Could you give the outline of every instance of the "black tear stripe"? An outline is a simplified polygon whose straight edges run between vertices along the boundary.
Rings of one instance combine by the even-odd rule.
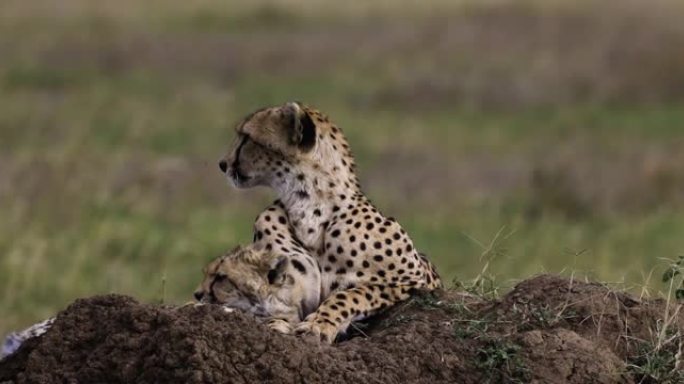
[[[297,260],[292,259],[291,262],[294,268],[304,275],[306,275],[307,272],[305,267],[302,263]]]
[[[209,292],[209,296],[212,301],[217,301],[217,297],[214,292],[214,286],[217,282],[217,280],[215,277],[210,284]]]
[[[235,160],[233,164],[233,168],[236,169],[238,168],[239,164],[239,160],[241,151],[243,147],[246,143],[249,138],[247,135],[245,135],[239,145],[236,151],[236,155]]]

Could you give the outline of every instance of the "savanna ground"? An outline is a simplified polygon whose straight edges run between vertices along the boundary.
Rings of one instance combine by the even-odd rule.
[[[316,340],[286,336],[270,331],[251,316],[238,312],[227,314],[218,306],[166,306],[141,304],[132,298],[118,295],[97,296],[78,300],[59,315],[50,332],[28,342],[14,355],[0,362],[0,382],[10,384],[77,382],[82,383],[317,383],[451,383],[471,384],[522,383],[613,384],[681,384],[684,380],[684,364],[681,335],[684,330],[684,314],[664,300],[649,300],[610,290],[600,283],[586,283],[550,275],[540,275],[521,282],[505,296],[494,298],[453,291],[443,291],[417,296],[369,322],[355,325],[351,337],[333,346],[321,344]]]
[[[339,2],[335,4],[318,0],[242,1],[171,1],[3,0],[0,9],[0,334],[48,317],[78,297],[113,292],[128,294],[147,302],[181,303],[189,299],[204,263],[236,244],[251,241],[251,221],[273,197],[267,190],[234,191],[219,173],[215,163],[232,139],[232,125],[253,109],[294,99],[318,106],[343,127],[357,156],[364,188],[382,210],[398,218],[448,281],[496,280],[491,289],[500,289],[532,274],[547,271],[598,279],[645,295],[668,289],[659,280],[668,263],[684,251],[684,53],[684,9],[677,1],[544,2]]]

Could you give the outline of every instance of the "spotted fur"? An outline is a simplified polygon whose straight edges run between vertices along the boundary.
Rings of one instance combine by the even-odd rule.
[[[297,326],[298,333],[311,334],[331,343],[354,320],[366,317],[408,298],[413,290],[432,290],[441,286],[441,281],[432,264],[416,250],[411,239],[397,221],[382,214],[362,192],[355,170],[356,165],[343,131],[319,111],[297,103],[288,103],[281,106],[262,109],[251,114],[237,125],[237,137],[232,148],[218,165],[237,188],[268,186],[275,190],[280,198],[274,205],[285,210],[284,219],[290,226],[281,233],[310,254],[315,255],[321,272],[321,306]],[[265,246],[277,247],[271,240],[261,238],[257,232],[257,240],[264,242]]]
[[[286,238],[283,234],[287,231],[288,223],[282,220],[285,216],[280,207],[273,207],[261,215],[261,220],[254,229],[260,240],[246,247],[240,247],[213,261],[204,268],[204,278],[195,293],[195,298],[202,303],[221,304],[229,308],[236,309],[251,313],[267,322],[269,327],[281,333],[289,334],[293,332],[294,327],[317,308],[320,300],[320,274],[315,260],[293,241]]]

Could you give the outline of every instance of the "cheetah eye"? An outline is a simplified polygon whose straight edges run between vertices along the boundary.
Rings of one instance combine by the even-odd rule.
[[[249,139],[250,142],[255,146],[261,150],[266,151],[271,151],[270,148],[256,141]]]
[[[245,144],[247,144],[248,143],[262,151],[273,153],[274,151],[269,146],[252,139],[252,138],[245,134],[244,139]]]
[[[227,275],[223,274],[218,274],[214,277],[214,281],[217,282],[222,282],[226,280],[227,279]]]

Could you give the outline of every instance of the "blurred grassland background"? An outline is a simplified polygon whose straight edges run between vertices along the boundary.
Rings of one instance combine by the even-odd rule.
[[[204,263],[235,245],[251,241],[251,221],[274,197],[268,190],[234,191],[220,174],[215,163],[231,143],[233,125],[253,109],[290,100],[302,100],[327,112],[346,132],[357,157],[365,190],[383,211],[399,219],[448,281],[473,279],[493,257],[488,272],[505,284],[544,271],[571,273],[654,293],[663,288],[658,279],[663,260],[684,253],[684,6],[678,1],[373,1],[121,0],[114,2],[83,0],[3,0],[0,4],[0,334],[50,316],[78,297],[111,292],[130,294],[146,301],[181,303],[190,299]]]

